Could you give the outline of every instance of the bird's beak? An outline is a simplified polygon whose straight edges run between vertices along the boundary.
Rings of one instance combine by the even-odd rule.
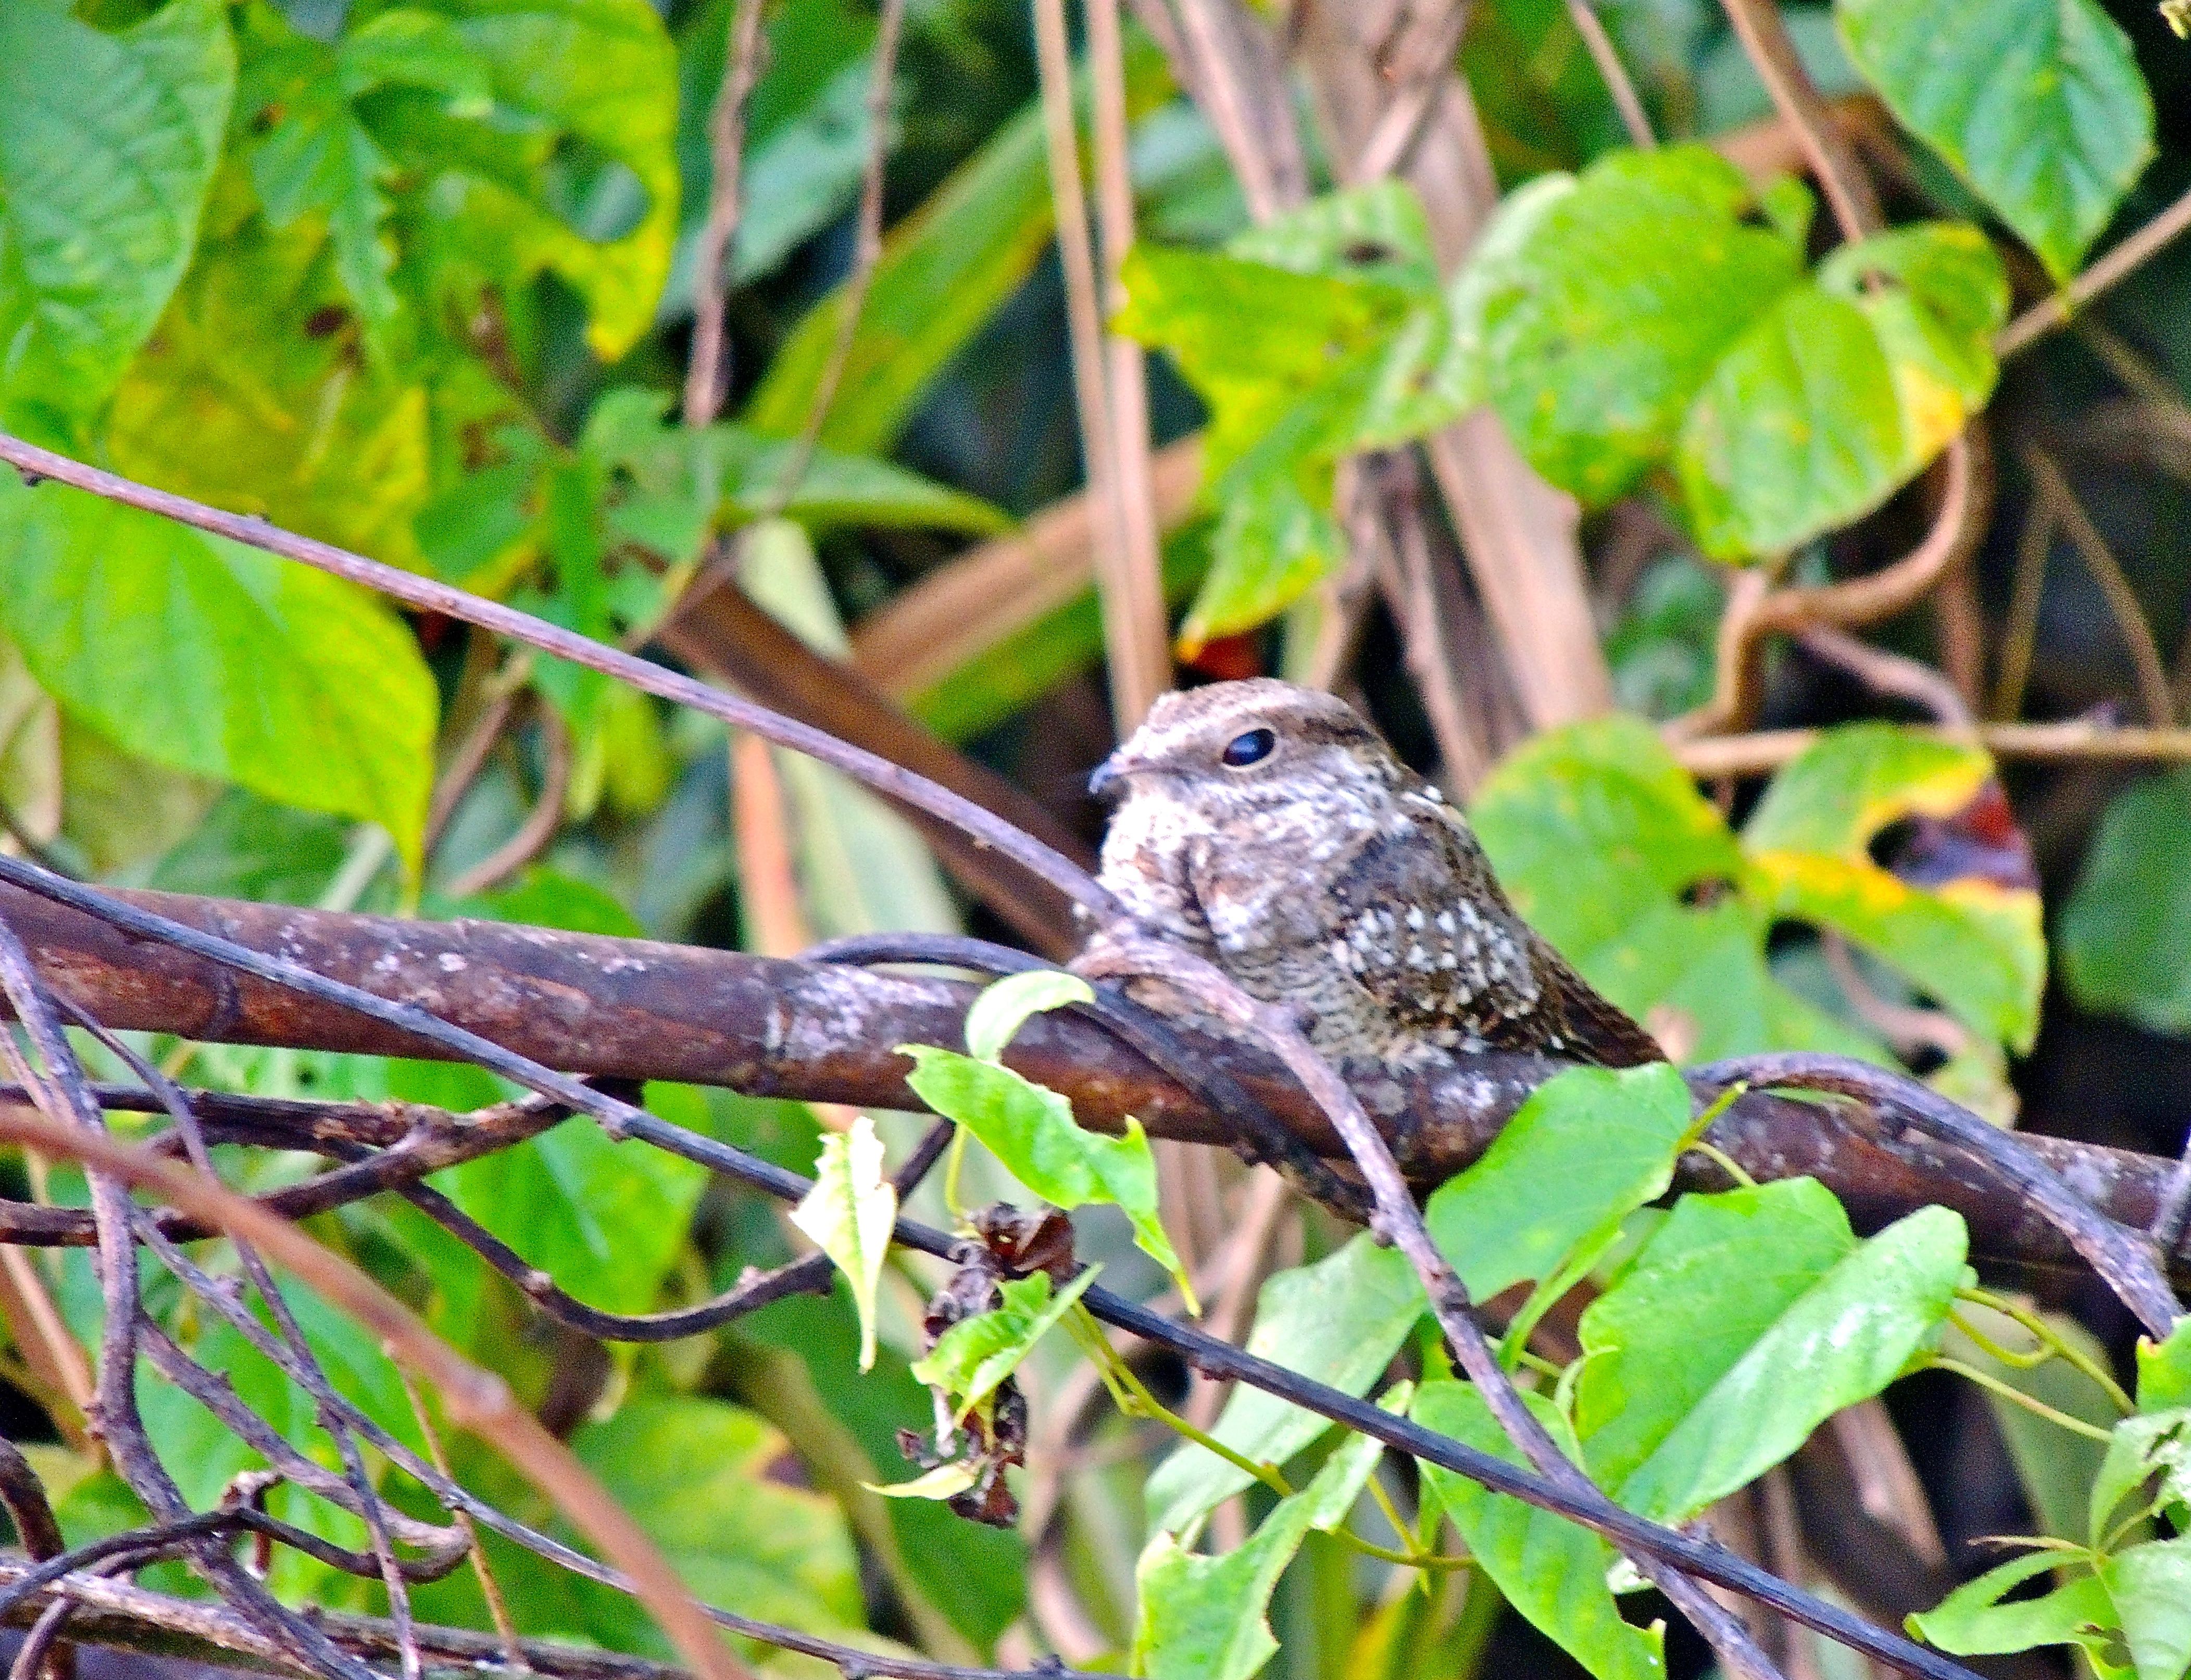
[[[1112,755],[1092,772],[1088,785],[1090,796],[1099,800],[1109,799],[1119,790],[1125,777],[1137,766],[1129,758],[1126,749],[1121,748]]]

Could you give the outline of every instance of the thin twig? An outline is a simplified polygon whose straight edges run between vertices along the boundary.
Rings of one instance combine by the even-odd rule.
[[[1690,1070],[1696,1080],[1709,1085],[1793,1089],[1853,1096],[1869,1105],[1876,1123],[1910,1127],[1978,1160],[2008,1190],[2060,1231],[2157,1341],[2165,1338],[2182,1312],[2175,1296],[2143,1240],[2097,1211],[2023,1142],[1916,1082],[1852,1057],[1804,1052],[1778,1052],[1729,1058]]]
[[[2191,763],[2191,730],[2120,727],[2091,720],[2074,720],[2050,723],[1982,723],[1966,730],[1909,725],[1909,732],[1931,738],[1980,746],[1999,759],[2056,762]],[[1824,732],[1813,728],[1794,728],[1696,738],[1672,745],[1676,760],[1699,779],[1768,774],[1815,745]]]
[[[1952,682],[1938,670],[1911,658],[1873,646],[1835,628],[1820,626],[1797,633],[1796,642],[1814,656],[1847,672],[1874,692],[1904,700],[1924,709],[1940,724],[1952,727],[1969,726],[1972,720],[1968,706]]]
[[[1441,784],[1457,798],[1471,792],[1488,772],[1493,755],[1465,701],[1460,658],[1450,635],[1449,598],[1461,581],[1450,566],[1442,569],[1431,547],[1418,474],[1412,456],[1397,452],[1365,458],[1360,464],[1363,538],[1374,551],[1381,592],[1401,636],[1403,654],[1428,716],[1439,753]]]
[[[157,1522],[173,1523],[193,1514],[153,1446],[138,1406],[134,1385],[140,1312],[134,1210],[122,1182],[84,1157],[87,1148],[108,1143],[100,1113],[40,979],[14,929],[0,918],[0,983],[37,1056],[37,1066],[20,1051],[12,1033],[0,1034],[0,1051],[37,1101],[37,1110],[0,1111],[0,1124],[49,1130],[69,1144],[51,1153],[85,1159],[98,1234],[97,1268],[103,1311],[93,1414],[116,1466]],[[341,1652],[270,1594],[218,1544],[208,1538],[193,1544],[190,1555],[231,1606],[270,1636],[294,1639],[299,1654],[318,1670],[347,1680],[372,1680],[368,1671]]]
[[[1798,144],[1846,241],[1853,242],[1879,231],[1884,221],[1869,176],[1805,70],[1774,0],[1722,0],[1728,20],[1779,114]]]
[[[1113,706],[1121,739],[1138,725],[1156,698],[1172,685],[1158,537],[1143,346],[1106,326],[1102,337],[1113,486],[1119,546],[1097,554]],[[1129,169],[1127,107],[1118,0],[1084,0],[1087,65],[1092,89],[1091,142],[1101,256],[1098,300],[1107,323],[1125,303],[1120,268],[1135,240],[1134,199]]]
[[[555,706],[543,700],[538,709],[544,749],[544,768],[536,801],[521,824],[499,846],[448,881],[443,890],[453,899],[489,891],[537,857],[553,840],[561,823],[572,760],[573,744],[569,726]]]
[[[1703,706],[1666,726],[1670,738],[1686,740],[1740,726],[1750,720],[1760,700],[1756,652],[1769,634],[1791,634],[1822,624],[1846,628],[1876,622],[1915,603],[1954,566],[1966,558],[1980,537],[1990,493],[1990,477],[1978,471],[1971,443],[1961,434],[1946,447],[1939,466],[1943,483],[1940,503],[1926,536],[1904,556],[1875,572],[1830,584],[1772,589],[1762,573],[1752,568],[1738,573],[1730,591],[1716,639],[1715,693]],[[1737,6],[1752,5],[1755,0],[1731,0]]]
[[[1228,0],[1176,0],[1179,39],[1187,64],[1181,84],[1191,87],[1233,170],[1251,220],[1262,224],[1289,204],[1249,105],[1259,80],[1246,64],[1236,42],[1226,38],[1232,19],[1225,9]]]
[[[2131,658],[2142,709],[2154,728],[2167,728],[2175,722],[2172,692],[2166,671],[2143,606],[2102,533],[2098,531],[2056,462],[2044,450],[2030,446],[2023,452],[2024,464],[2104,596]]]
[[[514,1671],[524,1672],[529,1666],[515,1626],[470,1514],[459,1507],[450,1514],[464,1537],[473,1571],[504,1655]],[[390,1361],[402,1387],[432,1462],[443,1478],[454,1478],[439,1431],[409,1370],[391,1357]]]
[[[816,384],[805,420],[760,518],[774,518],[794,500],[819,447],[827,421],[855,349],[868,296],[882,254],[885,162],[890,144],[896,68],[903,23],[905,0],[880,0],[866,112],[870,131],[856,220],[855,248],[851,274],[835,296],[839,316],[830,354]]]
[[[749,99],[760,76],[763,45],[761,26],[767,0],[738,0],[726,35],[725,70],[709,120],[711,176],[708,214],[695,248],[693,338],[683,396],[682,415],[686,426],[705,426],[715,419],[727,394],[729,369],[726,332],[727,271],[743,209],[743,174],[746,115]]]
[[[1454,78],[1454,59],[1472,11],[1472,0],[1448,0],[1430,19],[1410,27],[1387,68],[1396,88],[1352,164],[1352,178],[1357,182],[1373,182],[1408,167],[1418,145]]]
[[[466,704],[468,689],[477,696],[478,711],[467,732],[436,777],[422,844],[429,853],[434,849],[458,806],[485,765],[509,718],[518,694],[532,671],[532,655],[521,652],[476,682],[470,675],[479,656],[468,649],[466,671],[451,709],[453,715]],[[492,649],[494,645],[487,636],[474,636],[472,649]]]
[[[1994,342],[1996,356],[2005,360],[2046,333],[2069,322],[2074,312],[2131,274],[2191,225],[2191,192],[2185,193],[2079,275],[2066,288],[2026,310],[2006,325]]]
[[[438,1389],[452,1419],[499,1451],[629,1574],[663,1632],[704,1680],[747,1680],[748,1671],[714,1634],[653,1543],[565,1447],[513,1399],[506,1382],[464,1359],[358,1269],[250,1201],[197,1173],[117,1144],[105,1136],[20,1111],[0,1113],[0,1137],[82,1160],[98,1179],[150,1190],[233,1235],[250,1241],[377,1336]],[[336,1652],[342,1671],[372,1680],[353,1660]],[[0,923],[0,964],[7,961],[11,936]]]
[[[801,752],[845,772],[886,798],[922,810],[976,837],[1072,900],[1101,914],[1116,911],[1116,899],[1068,859],[950,789],[814,727],[510,607],[378,561],[96,469],[0,433],[0,460],[35,478],[50,480],[181,522],[347,579],[421,611],[439,613],[498,633]]]
[[[1130,567],[1115,457],[1118,433],[1113,424],[1097,275],[1081,174],[1072,66],[1064,0],[1032,0],[1041,102],[1058,253],[1065,283],[1069,349],[1086,482],[1096,515],[1095,569],[1106,621],[1106,649],[1113,685],[1113,703],[1118,733],[1129,733],[1157,692],[1152,674],[1143,669],[1135,626],[1122,618],[1130,597],[1122,588]],[[1119,618],[1118,638],[1110,635],[1113,618]]]
[[[2046,572],[2057,523],[2054,504],[2042,487],[2034,484],[2034,495],[2018,536],[2010,606],[2004,629],[1990,715],[2003,721],[2014,720],[2022,712],[2035,642]]]
[[[423,1664],[412,1634],[413,1620],[404,1575],[393,1550],[386,1515],[354,1435],[342,1425],[333,1406],[332,1387],[287,1301],[251,1243],[238,1238],[233,1244],[239,1261],[268,1309],[300,1375],[300,1385],[313,1401],[322,1427],[336,1444],[347,1477],[356,1493],[358,1512],[367,1529],[398,1637],[399,1654],[406,1680],[423,1680]],[[181,1135],[191,1164],[208,1178],[216,1176],[198,1120],[181,1089],[128,1044],[71,1006],[68,1011],[156,1095]],[[180,1253],[162,1238],[149,1219],[139,1214],[136,1219],[147,1243],[174,1268]]]
[[[27,1252],[11,1244],[0,1249],[0,1313],[34,1381],[47,1392],[38,1396],[63,1438],[77,1451],[97,1449],[86,1425],[94,1394],[93,1381],[84,1349],[71,1332],[53,1301],[50,1289]]]
[[[1658,143],[1643,103],[1592,0],[1568,0],[1568,15],[1585,43],[1628,133],[1632,145],[1643,151],[1655,150]]]
[[[79,1637],[108,1646],[169,1659],[180,1655],[234,1668],[291,1676],[314,1674],[289,1649],[268,1637],[215,1600],[174,1597],[84,1571],[41,1589],[32,1598],[65,1599],[76,1608]],[[527,1668],[558,1680],[691,1680],[688,1671],[665,1663],[589,1647],[529,1638],[522,1643]],[[420,1626],[421,1647],[441,1666],[490,1673],[501,1656],[494,1635],[474,1629]],[[339,1646],[363,1658],[384,1658],[394,1654],[392,1626],[385,1619],[321,1609],[314,1619]],[[0,1585],[15,1580],[29,1567],[20,1560],[0,1557]]]

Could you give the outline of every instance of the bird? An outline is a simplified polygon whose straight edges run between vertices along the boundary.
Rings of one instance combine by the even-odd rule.
[[[1159,697],[1136,732],[1093,772],[1090,794],[1117,801],[1101,851],[1099,879],[1136,921],[1211,961],[1255,999],[1294,1007],[1312,1045],[1328,1057],[1404,1067],[1456,1051],[1530,1052],[1616,1068],[1667,1059],[1646,1029],[1595,990],[1511,906],[1465,817],[1432,784],[1410,770],[1355,709],[1335,696],[1270,678],[1219,682]]]

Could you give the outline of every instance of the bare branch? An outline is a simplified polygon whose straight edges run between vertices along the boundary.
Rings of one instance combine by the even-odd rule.
[[[1586,47],[1628,133],[1631,144],[1641,150],[1655,150],[1658,143],[1642,101],[1592,0],[1568,0],[1568,14]]]
[[[1981,723],[1969,728],[1910,726],[1913,733],[1980,746],[2003,760],[2091,763],[2191,762],[2191,730],[2120,727],[2088,719],[2044,723]],[[1814,745],[1824,732],[1812,728],[1791,728],[1724,736],[1709,736],[1676,743],[1674,753],[1685,769],[1701,779],[1767,774]]]
[[[2046,333],[2067,322],[2076,311],[2137,270],[2191,225],[2191,192],[2188,192],[2114,246],[2062,291],[2029,308],[2008,324],[1994,342],[1996,356],[2005,360]]]
[[[711,176],[708,214],[694,252],[694,334],[683,396],[683,419],[687,425],[703,427],[717,417],[728,390],[725,316],[728,265],[743,209],[743,168],[747,105],[760,76],[763,48],[761,26],[767,0],[737,0],[725,43],[725,70],[709,120]]]

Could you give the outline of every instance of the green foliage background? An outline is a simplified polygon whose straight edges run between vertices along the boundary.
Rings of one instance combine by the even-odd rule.
[[[1394,182],[1338,188],[1259,226],[1160,51],[1130,32],[1125,90],[1141,242],[1118,323],[1151,357],[1159,438],[1202,430],[1203,488],[1164,557],[1184,650],[1228,644],[1274,669],[1299,656],[1295,607],[1345,560],[1337,482],[1362,452],[1403,448],[1488,403],[1528,463],[1575,498],[1609,575],[1620,520],[1659,533],[1622,587],[1606,590],[1606,644],[1624,714],[1519,743],[1476,792],[1472,816],[1518,904],[1592,980],[1692,1059],[1770,1048],[1841,1050],[1895,1063],[1909,1047],[1829,972],[1841,943],[1893,1005],[1926,1005],[1945,1034],[1922,1071],[1991,1113],[2165,1150],[2179,1144],[2181,1108],[2127,1067],[2190,1071],[2191,773],[2010,772],[2038,874],[1903,868],[1902,841],[1954,826],[2000,769],[1784,659],[1770,720],[1835,726],[1732,811],[1703,794],[1653,726],[1710,689],[1712,630],[1741,567],[1815,582],[1881,544],[1901,497],[1974,418],[1993,424],[2002,505],[2028,509],[2014,446],[2064,452],[2119,552],[2149,633],[2171,652],[2191,599],[2183,464],[2191,261],[2165,252],[2093,317],[2132,342],[2123,362],[2067,335],[2004,367],[1996,334],[2182,186],[2191,60],[2143,5],[2091,0],[1843,0],[1785,20],[1822,90],[1865,95],[1894,140],[1886,232],[1836,244],[1808,188],[1750,179],[1712,148],[1768,103],[1723,20],[1696,0],[1620,0],[1602,9],[1670,144],[1625,144],[1566,10],[1549,0],[1480,0],[1458,48],[1506,196],[1465,263],[1443,273],[1420,202]],[[730,264],[730,401],[723,419],[688,430],[674,411],[710,184],[708,120],[724,68],[730,0],[15,0],[0,7],[0,428],[161,487],[524,607],[579,632],[643,646],[719,538],[741,532],[742,581],[805,641],[834,657],[861,619],[1079,480],[1053,219],[1027,17],[1002,0],[913,0],[887,130],[888,235],[832,400],[817,399],[846,309],[876,18],[859,0],[777,0],[748,117],[743,209]],[[0,482],[0,803],[12,843],[110,881],[337,908],[479,915],[594,931],[757,944],[753,884],[738,879],[722,732],[597,679],[467,638],[256,551],[54,487]],[[1864,1239],[1807,1180],[1740,1188],[1652,1211],[1691,1138],[1671,1075],[1589,1076],[1431,1202],[1438,1239],[1481,1296],[1528,1284],[1542,1314],[1589,1274],[1580,1358],[1541,1398],[1580,1463],[1638,1510],[1683,1520],[1792,1453],[1827,1416],[1949,1353],[1994,1371],[1950,1312],[1966,1280],[1961,1223],[1935,1209]],[[930,1280],[895,1259],[875,1286],[882,1357],[857,1371],[862,1333],[851,1290],[779,1303],[718,1338],[652,1350],[579,1348],[409,1208],[376,1201],[317,1222],[460,1347],[504,1372],[648,1526],[699,1592],[756,1617],[954,1660],[1025,1654],[1033,1558],[937,1506],[863,1485],[903,1478],[896,1432],[932,1419],[908,1369]],[[1493,1588],[1438,1575],[1421,1594],[1342,1548],[1365,1488],[1383,1488],[1361,1444],[1326,1452],[1316,1421],[1238,1396],[1217,1438],[1295,1470],[1283,1497],[1194,1446],[1135,1438],[1074,1478],[1056,1557],[1095,1640],[1150,1674],[1450,1675],[1552,1661],[1555,1646],[1601,1676],[1667,1672],[1670,1656],[1605,1586],[1604,1549],[1568,1526],[1432,1476],[1415,1506],[1421,1533],[1379,1535],[1434,1550],[1443,1514]],[[2116,1455],[2064,1478],[2059,1439],[2004,1402],[1997,1427],[2021,1478],[2002,1495],[2080,1550],[2039,1610],[1999,1596],[2046,1565],[2006,1564],[1929,1613],[1921,1631],[1947,1649],[2082,1643],[2096,1672],[2182,1680],[2191,1649],[2167,1607],[2191,1588],[2160,1425],[2182,1417],[2183,1349],[2149,1351],[2130,1421],[2000,1365],[1997,1377],[2075,1415]],[[684,1164],[569,1126],[435,1179],[474,1217],[584,1301],[651,1310],[791,1252],[779,1223]],[[1090,828],[1073,789],[1106,747],[1100,622],[1084,588],[902,697],[939,731]],[[1152,1293],[1184,1279],[1138,1131],[1122,1142],[1073,1131],[1061,1099],[970,1057],[923,1051],[923,1095],[992,1146],[1028,1187],[1066,1202],[1117,1204],[1087,1224],[1109,1284]],[[1397,1355],[1421,1385],[1385,1396],[1464,1439],[1499,1445],[1474,1394],[1415,1352],[1421,1303],[1389,1250],[1312,1222],[1302,1261],[1266,1284],[1249,1344],[1365,1393]],[[781,760],[805,919],[816,933],[982,926],[912,832],[862,792],[814,766]],[[470,1108],[499,1099],[485,1075],[454,1068],[161,1043],[192,1081],[269,1094],[401,1098]],[[2027,702],[2033,715],[2072,715],[2128,692],[2118,630],[2102,592],[2042,550]],[[491,1541],[500,1583],[526,1630],[658,1653],[631,1604]],[[811,1113],[716,1091],[651,1088],[656,1111],[805,1171],[821,1152]],[[308,1401],[236,1335],[153,1304],[287,1434],[323,1456]],[[147,1415],[206,1502],[258,1461],[174,1391],[148,1383]],[[407,1438],[406,1403],[377,1348],[308,1296],[297,1307],[336,1381]],[[89,1455],[38,1448],[72,1540],[139,1520],[130,1495]],[[1427,737],[1381,618],[1352,674],[1403,749]],[[449,810],[433,810],[458,742],[496,703],[513,726]],[[475,870],[544,794],[553,842],[515,877],[476,886]],[[331,1606],[375,1608],[378,1589],[282,1552],[274,1584]],[[1072,1358],[1027,1301],[995,1341],[1054,1386]],[[1981,607],[2012,618],[2013,525],[2004,516],[1976,561]],[[49,1284],[80,1337],[94,1340],[99,1302],[80,1254],[52,1257]],[[489,1453],[464,1448],[459,1471],[528,1520],[549,1518]],[[423,1616],[486,1626],[469,1575],[420,1589]],[[1255,1536],[1221,1558],[1193,1548],[1209,1518],[1243,1495]],[[2114,1501],[2150,1471],[2162,1523],[2126,1535]],[[276,1514],[353,1543],[348,1520],[291,1488]],[[302,1173],[287,1161],[234,1163],[251,1188]],[[27,1378],[9,1404],[50,1434]]]

